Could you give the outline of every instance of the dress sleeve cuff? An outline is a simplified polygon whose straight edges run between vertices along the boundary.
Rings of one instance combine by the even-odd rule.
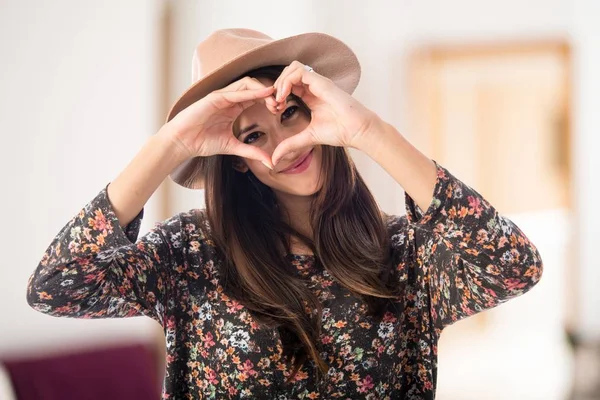
[[[433,197],[428,209],[424,212],[409,194],[405,190],[405,208],[408,222],[420,226],[425,227],[429,224],[432,229],[434,227],[431,221],[435,221],[443,206],[444,195],[447,191],[451,176],[449,172],[436,161],[432,160],[436,166],[437,171],[437,175],[433,193]]]
[[[144,208],[142,208],[136,217],[124,227],[121,226],[114,210],[113,206],[108,197],[107,190],[109,183],[108,183],[90,204],[91,209],[100,209],[115,232],[121,231],[127,238],[130,242],[135,243],[139,235],[141,224],[144,214]]]

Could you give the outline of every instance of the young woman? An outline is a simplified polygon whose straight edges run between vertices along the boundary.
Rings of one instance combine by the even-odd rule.
[[[55,237],[28,283],[28,302],[34,309],[51,315],[84,318],[148,316],[162,324],[166,336],[167,366],[163,392],[164,399],[237,398],[283,399],[304,398],[434,399],[437,370],[437,342],[445,326],[525,293],[539,281],[542,273],[541,255],[519,228],[470,187],[411,145],[399,132],[351,96],[359,80],[360,66],[353,52],[339,40],[316,32],[278,40],[245,28],[216,31],[197,47],[193,61],[193,84],[172,107],[166,122],[117,178],[101,190]],[[138,239],[144,204],[168,175],[183,187],[205,189],[206,208],[177,213]],[[347,147],[362,150],[382,166],[406,191],[406,216],[387,215],[380,210],[348,154]]]

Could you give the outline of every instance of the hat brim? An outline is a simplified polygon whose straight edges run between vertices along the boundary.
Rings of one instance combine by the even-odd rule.
[[[167,116],[166,122],[170,121],[181,111],[213,91],[224,87],[237,77],[247,72],[260,67],[274,65],[289,65],[292,61],[297,60],[312,67],[316,72],[332,80],[339,87],[350,94],[354,92],[360,80],[361,70],[360,64],[355,54],[346,44],[332,36],[323,33],[313,32],[289,37],[273,41],[244,53],[203,77],[186,90],[174,104]],[[202,189],[204,185],[204,178],[201,169],[199,156],[185,161],[170,173],[171,179],[180,185],[192,189]]]

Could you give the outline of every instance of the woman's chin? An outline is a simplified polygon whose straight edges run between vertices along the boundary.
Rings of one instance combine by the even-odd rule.
[[[293,186],[289,187],[281,187],[275,190],[289,195],[302,196],[311,196],[317,193],[320,188],[317,181],[310,181],[304,182],[300,181],[294,182]]]

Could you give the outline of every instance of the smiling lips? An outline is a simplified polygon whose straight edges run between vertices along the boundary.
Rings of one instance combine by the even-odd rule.
[[[280,171],[280,173],[286,172],[290,170],[295,168],[304,162],[314,149],[311,149],[311,150],[301,157],[295,162],[294,163],[283,170]]]

